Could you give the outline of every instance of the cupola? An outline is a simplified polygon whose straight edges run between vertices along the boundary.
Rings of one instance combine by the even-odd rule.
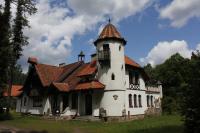
[[[78,56],[78,61],[84,61],[85,59],[85,54],[83,52],[82,50]]]

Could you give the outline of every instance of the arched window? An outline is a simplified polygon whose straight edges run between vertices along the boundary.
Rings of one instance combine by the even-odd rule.
[[[119,51],[121,51],[121,44],[119,47]]]
[[[112,73],[111,78],[113,80],[115,80],[115,76],[114,73]]]
[[[139,95],[138,98],[139,107],[142,107],[142,102],[141,95]]]
[[[153,96],[151,96],[151,107],[153,107]]]
[[[132,95],[130,93],[128,97],[129,99],[129,108],[132,108],[133,107],[132,100]]]
[[[138,95],[134,94],[134,107],[137,107],[137,96]]]
[[[147,107],[150,107],[149,100],[149,95],[147,95]]]

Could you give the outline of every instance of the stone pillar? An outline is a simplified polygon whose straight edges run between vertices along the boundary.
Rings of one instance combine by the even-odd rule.
[[[78,104],[77,113],[78,117],[80,114],[80,108],[81,110],[80,105],[81,107],[80,102],[81,104],[80,100],[81,102],[80,96],[81,98],[81,93],[79,91],[77,95],[78,100]]]
[[[63,111],[63,96],[61,95],[59,96],[60,106],[60,113],[64,112]]]

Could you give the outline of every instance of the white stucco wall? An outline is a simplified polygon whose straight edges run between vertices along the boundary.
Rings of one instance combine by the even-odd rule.
[[[122,112],[125,108],[125,101],[124,96],[125,91],[105,91],[102,98],[100,105],[100,107],[104,108],[106,111],[107,116],[122,116]],[[117,97],[117,98],[115,101],[114,96],[115,94]]]
[[[129,111],[130,115],[135,115],[144,114],[144,113],[147,108],[146,96],[145,91],[137,90],[127,90],[126,93],[126,104],[127,102],[126,107],[126,112],[127,116]],[[134,107],[134,94],[136,94],[137,98],[137,105],[139,105],[138,98],[139,95],[141,95],[141,99],[142,107],[136,106],[138,107]],[[129,94],[133,95],[132,96],[132,102],[133,106],[131,109],[129,106]]]
[[[24,113],[39,114],[37,115],[42,114],[40,115],[45,114],[46,114],[48,110],[49,108],[50,110],[50,106],[49,99],[48,97],[43,97],[42,103],[42,107],[33,107],[33,99],[30,97],[29,97],[25,94],[21,97],[20,102],[22,99],[21,112]],[[24,101],[26,97],[27,101],[25,107],[24,105]],[[19,110],[18,108],[17,110]]]
[[[124,55],[124,46],[121,44],[117,42],[107,41],[105,41],[98,44],[97,45],[97,51],[99,50],[103,50],[103,44],[109,44],[110,52],[110,66],[106,65],[103,65],[103,67],[100,66],[98,62],[98,72],[97,76],[100,82],[106,85],[105,91],[106,90],[125,90],[125,77],[124,79],[125,74],[125,70]],[[112,72],[115,76],[115,80],[111,80],[111,78]],[[121,50],[119,50],[119,46],[121,46]],[[122,66],[123,64],[123,68],[122,70]]]

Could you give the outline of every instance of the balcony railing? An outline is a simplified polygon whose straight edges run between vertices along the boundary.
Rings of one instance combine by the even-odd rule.
[[[161,91],[159,87],[155,86],[146,86],[146,90],[150,92],[160,92]]]
[[[138,84],[129,84],[129,88],[135,90],[140,90],[140,85]]]
[[[104,50],[102,51],[98,51],[98,60],[101,61],[106,61],[110,60],[110,51],[108,50]]]

